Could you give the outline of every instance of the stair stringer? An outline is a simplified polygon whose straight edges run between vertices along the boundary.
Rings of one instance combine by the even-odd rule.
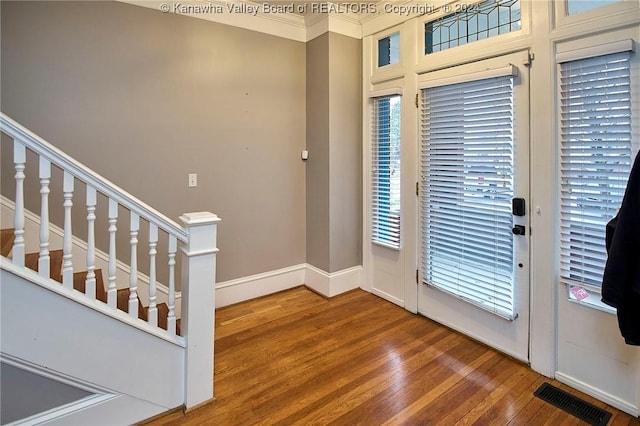
[[[44,279],[35,272],[18,268],[0,258],[0,314],[1,352],[10,356],[75,379],[86,384],[104,389],[117,396],[109,400],[113,404],[126,404],[130,400],[132,423],[184,404],[184,384],[185,340],[180,337],[173,337],[119,311],[111,310],[102,302],[89,300],[78,291],[65,289],[57,282]],[[91,407],[85,407],[84,418],[92,417]]]
[[[40,217],[34,213],[25,209],[25,252],[39,252]],[[72,257],[75,271],[81,271],[86,270],[87,243],[79,238],[72,236]],[[0,229],[12,228],[15,209],[15,202],[0,194]],[[138,296],[144,306],[149,306],[149,276],[137,270],[137,278]],[[49,223],[49,250],[63,247],[64,230],[53,223]],[[116,283],[119,288],[128,288],[130,266],[121,261],[116,260]],[[109,257],[108,253],[95,248],[95,269],[101,269],[106,274],[103,278],[106,286]],[[168,288],[164,283],[156,282],[157,297],[156,304],[168,303]],[[174,305],[176,318],[181,318],[181,292],[176,291]]]

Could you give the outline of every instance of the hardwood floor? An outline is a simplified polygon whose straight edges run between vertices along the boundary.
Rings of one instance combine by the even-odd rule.
[[[614,414],[609,425],[640,425],[640,421],[584,394],[534,372],[526,366],[466,337],[363,291],[356,290],[328,300],[302,287],[216,310],[215,368],[215,402],[187,413],[175,412],[150,421],[150,425],[294,425],[394,425],[471,424],[522,425],[526,424],[571,425],[584,424],[574,417],[533,396],[533,391],[545,380]]]

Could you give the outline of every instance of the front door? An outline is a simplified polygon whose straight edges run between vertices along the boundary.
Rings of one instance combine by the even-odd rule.
[[[523,52],[428,73],[419,77],[420,107],[420,129],[419,252],[418,312],[472,337],[521,360],[529,361],[529,341],[529,114],[527,53]]]

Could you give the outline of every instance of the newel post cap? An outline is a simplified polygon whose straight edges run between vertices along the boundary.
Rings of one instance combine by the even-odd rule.
[[[216,215],[209,212],[197,212],[193,213],[186,213],[179,217],[188,234],[188,241],[186,245],[183,249],[189,256],[208,254],[217,252],[217,224],[222,220]]]
[[[209,212],[205,211],[203,212],[197,212],[185,213],[179,217],[181,221],[185,226],[194,226],[214,224],[220,222],[221,220],[216,214]]]

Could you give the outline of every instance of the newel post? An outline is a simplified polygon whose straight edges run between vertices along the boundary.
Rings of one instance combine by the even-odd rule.
[[[185,213],[180,218],[188,234],[188,243],[182,247],[182,312],[181,327],[186,333],[185,378],[185,408],[188,409],[213,399],[213,374],[216,264],[217,242],[217,224],[221,221],[216,215],[208,212]]]

